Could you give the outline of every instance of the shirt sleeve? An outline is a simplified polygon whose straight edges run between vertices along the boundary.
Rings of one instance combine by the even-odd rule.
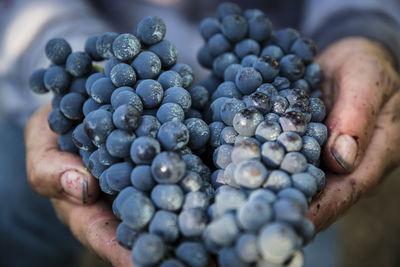
[[[51,63],[46,59],[44,52],[45,45],[48,40],[55,37],[65,38],[71,45],[73,50],[83,51],[85,39],[91,34],[105,32],[111,28],[96,14],[88,2],[81,0],[11,0],[0,3],[0,115],[12,117],[23,123],[30,113],[41,104],[49,101],[49,93],[45,96],[34,95],[28,88],[28,80],[30,75],[35,69],[46,67]]]
[[[309,0],[305,2],[301,29],[304,34],[313,38],[321,49],[325,48],[331,43],[344,37],[353,36],[361,36],[379,41],[385,45],[390,49],[396,60],[398,69],[400,66],[400,1],[396,0],[328,0],[324,1],[316,0]]]

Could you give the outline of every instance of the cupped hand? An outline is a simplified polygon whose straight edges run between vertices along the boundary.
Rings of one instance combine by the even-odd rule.
[[[395,63],[393,57],[385,47],[377,42],[362,38],[346,38],[333,44],[324,51],[317,60],[324,72],[325,77],[322,89],[325,102],[329,111],[326,121],[329,131],[329,137],[323,152],[324,163],[327,171],[327,185],[323,193],[313,200],[307,215],[315,224],[317,231],[323,230],[344,214],[362,197],[376,191],[383,176],[389,172],[400,163],[400,152],[398,148],[400,144],[400,81],[399,76],[395,69]]]
[[[48,125],[47,117],[52,108],[49,104],[36,112],[30,119],[26,126],[25,131],[26,161],[28,181],[33,189],[35,191],[41,195],[46,197],[62,199],[67,199],[75,203],[93,203],[97,198],[99,193],[99,189],[97,181],[84,166],[80,157],[74,154],[60,151],[57,141],[57,134],[51,131]]]

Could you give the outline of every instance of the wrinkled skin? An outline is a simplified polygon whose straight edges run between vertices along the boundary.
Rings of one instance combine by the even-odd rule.
[[[315,225],[318,231],[325,229],[353,206],[360,198],[376,191],[383,176],[392,170],[400,161],[400,154],[398,150],[400,143],[400,83],[391,54],[381,44],[362,38],[347,38],[334,43],[321,54],[317,60],[324,72],[323,96],[329,112],[326,122],[330,135],[323,152],[324,168],[327,173],[327,185],[324,191],[313,200],[307,215]],[[34,190],[43,196],[50,197],[60,219],[69,226],[72,232],[80,242],[102,258],[116,266],[131,266],[130,252],[118,245],[115,234],[118,223],[111,210],[109,203],[102,198],[98,199],[99,191],[97,182],[84,167],[78,156],[59,151],[57,145],[57,137],[47,126],[47,116],[51,109],[49,105],[35,112],[26,127],[25,140],[27,151],[27,164],[28,180]],[[78,177],[66,185],[72,186],[67,190],[62,186],[61,178],[69,170]],[[344,133],[345,143],[335,148],[335,140]],[[87,190],[83,194],[82,180],[87,182]]]

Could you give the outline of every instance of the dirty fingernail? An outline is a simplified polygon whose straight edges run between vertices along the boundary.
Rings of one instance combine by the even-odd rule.
[[[336,139],[331,151],[336,160],[346,171],[350,171],[354,168],[354,164],[356,159],[358,149],[358,145],[354,138],[348,135],[341,135],[336,138]]]
[[[82,173],[75,171],[66,171],[61,177],[61,184],[62,188],[65,192],[66,193],[75,198],[83,202],[84,203],[86,196],[86,202],[87,200],[87,181],[85,177]],[[86,190],[86,194],[85,196],[85,192]]]

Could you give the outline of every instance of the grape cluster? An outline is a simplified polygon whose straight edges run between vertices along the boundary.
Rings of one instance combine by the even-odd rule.
[[[318,65],[312,62],[316,53],[316,45],[312,40],[300,36],[298,32],[292,29],[273,31],[270,22],[261,10],[247,10],[243,13],[238,5],[231,3],[223,3],[218,7],[217,18],[205,18],[200,25],[200,32],[205,42],[198,54],[198,59],[203,66],[212,70],[212,74],[201,83],[211,96],[211,104],[203,110],[210,127],[210,146],[214,148],[212,161],[217,169],[212,173],[212,182],[216,189],[216,200],[209,208],[210,222],[203,233],[203,240],[208,251],[217,255],[220,266],[301,266],[303,259],[301,248],[309,242],[314,233],[313,224],[305,218],[309,202],[325,188],[325,174],[319,167],[321,147],[327,140],[327,127],[322,123],[326,114],[325,106],[319,98],[320,94],[319,88],[323,77],[322,72]]]
[[[319,98],[319,87],[323,77],[319,66],[312,62],[317,50],[313,40],[301,37],[293,28],[273,31],[271,24],[262,11],[254,9],[243,12],[237,4],[223,3],[217,8],[217,18],[205,18],[200,25],[200,32],[206,43],[199,51],[198,59],[203,66],[212,70],[212,75],[193,87],[194,75],[190,66],[176,62],[178,54],[173,43],[164,39],[166,26],[160,17],[146,17],[138,24],[134,34],[109,32],[88,37],[83,52],[73,52],[67,41],[61,38],[54,38],[47,43],[45,52],[52,64],[49,68],[35,71],[28,82],[35,93],[53,92],[52,109],[48,118],[50,128],[59,135],[58,141],[60,150],[79,154],[92,175],[98,179],[101,190],[107,194],[115,196],[112,207],[114,213],[121,221],[116,233],[119,244],[132,251],[134,266],[208,266],[216,258],[220,266],[301,266],[303,262],[302,246],[306,245],[314,234],[314,225],[304,217],[309,203],[325,187],[325,173],[318,168],[321,149],[327,138],[327,130],[322,122],[325,117],[325,106]],[[93,63],[104,62],[104,69]]]

